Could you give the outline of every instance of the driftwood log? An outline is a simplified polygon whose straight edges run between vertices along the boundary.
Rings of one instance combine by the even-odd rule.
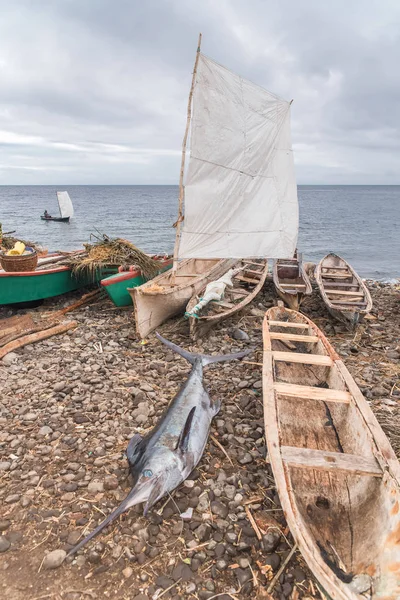
[[[34,343],[65,332],[76,327],[79,324],[75,321],[71,322],[57,325],[53,327],[21,337],[7,344],[0,349],[0,359],[4,358],[8,353],[26,345]]]

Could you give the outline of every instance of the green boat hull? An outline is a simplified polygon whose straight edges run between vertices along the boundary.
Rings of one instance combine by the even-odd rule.
[[[101,284],[104,288],[115,306],[120,307],[132,305],[132,299],[127,290],[128,288],[137,287],[148,281],[137,268],[136,270],[123,272],[112,275],[102,280]],[[166,271],[172,267],[172,261],[169,260],[165,262],[164,266],[160,269],[159,273]]]
[[[87,286],[97,282],[107,274],[117,271],[116,269],[99,271],[94,278],[84,277],[77,279],[72,276],[71,270],[65,267],[60,267],[49,270],[38,272],[16,273],[0,273],[0,305],[20,304],[30,302],[34,302],[61,295]]]

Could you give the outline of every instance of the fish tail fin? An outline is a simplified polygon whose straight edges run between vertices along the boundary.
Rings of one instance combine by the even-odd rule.
[[[240,359],[254,351],[254,348],[243,351],[231,354],[221,355],[214,356],[188,352],[175,344],[164,338],[158,333],[156,333],[156,337],[168,347],[172,350],[180,355],[187,360],[192,364],[194,364],[196,360],[201,359],[202,366],[218,362],[230,361],[233,360]]]
[[[133,488],[126,498],[122,501],[120,505],[112,512],[91,532],[82,540],[74,547],[68,552],[68,556],[73,555],[91,540],[97,536],[103,529],[129,508],[136,503],[131,501],[135,493],[135,489]]]
[[[196,359],[200,357],[201,355],[189,352],[177,345],[161,336],[157,331],[156,333],[156,337],[169,348],[184,358],[193,365]]]

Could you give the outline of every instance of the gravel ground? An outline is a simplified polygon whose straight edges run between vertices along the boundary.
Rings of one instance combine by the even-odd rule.
[[[266,590],[293,548],[293,541],[284,519],[267,456],[264,438],[260,366],[248,363],[261,361],[261,326],[263,312],[275,301],[271,283],[247,311],[225,323],[209,337],[193,346],[189,340],[187,323],[177,318],[159,329],[163,335],[187,349],[209,353],[226,353],[256,345],[256,351],[246,362],[224,363],[207,367],[204,377],[212,398],[222,400],[222,409],[215,419],[203,459],[187,481],[169,498],[159,501],[147,519],[142,516],[142,506],[132,508],[75,556],[56,568],[70,548],[116,507],[130,489],[125,451],[129,439],[137,432],[147,432],[156,422],[185,379],[191,367],[151,335],[145,345],[135,338],[131,311],[115,310],[107,299],[72,313],[79,326],[74,330],[9,354],[0,363],[0,561],[2,597],[12,600],[41,599],[72,600],[106,598],[145,600],[151,598],[241,599],[249,597],[282,599],[321,598],[316,585],[298,551],[294,553],[268,596]],[[353,334],[330,318],[316,291],[305,302],[302,310],[322,328],[341,355],[390,436],[397,452],[400,448],[400,417],[398,407],[400,398],[399,295],[392,286],[368,282],[374,301],[372,317]],[[60,302],[47,302],[43,308],[58,308],[78,298],[76,292]],[[231,336],[237,328],[248,334],[249,340],[238,341]],[[179,515],[192,508],[192,517],[183,520]],[[12,314],[3,310],[0,317]]]

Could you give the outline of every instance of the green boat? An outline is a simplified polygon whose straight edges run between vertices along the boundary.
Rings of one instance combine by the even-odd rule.
[[[131,267],[131,270],[127,271],[122,271],[101,280],[101,284],[108,294],[114,305],[119,307],[132,305],[132,299],[126,288],[138,287],[147,281],[138,267]],[[157,274],[164,272],[172,267],[172,260],[170,259],[160,260],[160,270]]]
[[[87,286],[97,282],[107,274],[115,272],[116,268],[101,270],[95,275],[94,279],[88,276],[84,276],[77,279],[73,276],[69,266],[55,265],[48,265],[46,269],[23,272],[7,272],[0,269],[0,305],[18,304],[22,304],[39,301],[44,299],[61,295]]]

